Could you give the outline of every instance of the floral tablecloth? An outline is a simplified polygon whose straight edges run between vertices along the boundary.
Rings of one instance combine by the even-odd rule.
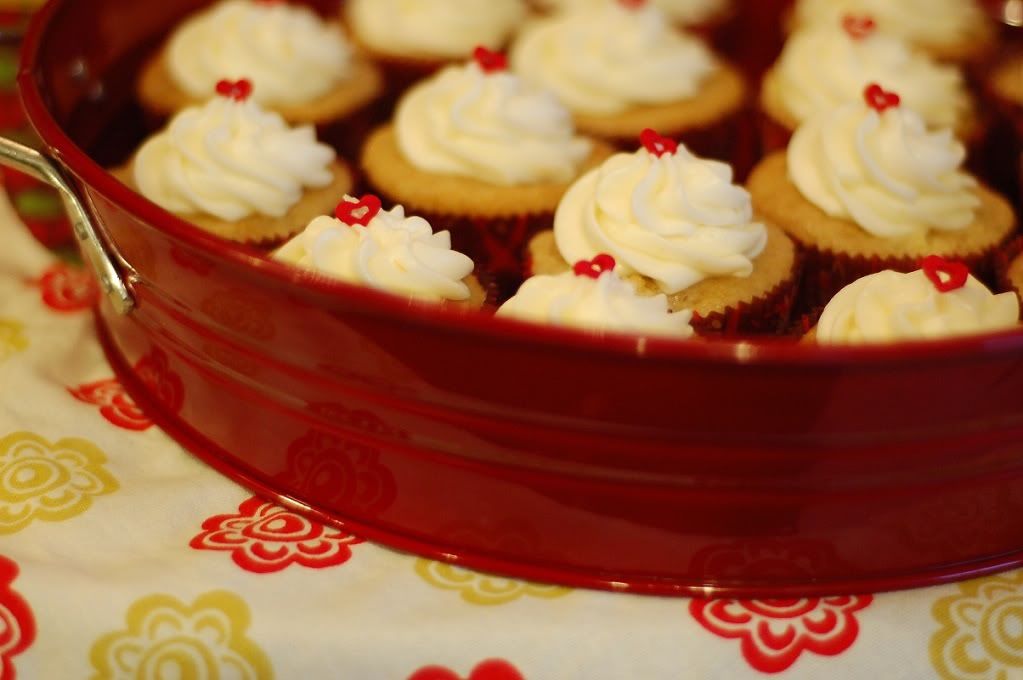
[[[37,243],[0,191],[0,529],[0,679],[139,678],[184,679],[283,678],[353,680],[628,680],[751,678],[769,674],[790,678],[1013,680],[1023,678],[1023,571],[955,585],[884,595],[760,601],[671,599],[586,591],[522,582],[476,573],[382,548],[259,499],[189,456],[134,405],[113,376],[97,341],[90,310],[97,293],[91,278]]]

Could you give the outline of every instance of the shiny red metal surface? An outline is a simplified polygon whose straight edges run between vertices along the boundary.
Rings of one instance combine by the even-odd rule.
[[[111,244],[120,252],[137,307],[128,317],[101,306],[98,318],[110,360],[132,394],[174,438],[225,473],[258,490],[389,545],[502,573],[578,585],[657,593],[754,595],[866,591],[929,584],[1023,564],[1023,331],[925,344],[829,349],[777,340],[677,342],[594,336],[416,305],[376,292],[309,276],[207,235],[163,211],[118,183],[86,152],[129,98],[132,59],[200,0],[140,4],[106,0],[83,3],[56,0],[37,16],[26,41],[20,83],[30,119],[50,151],[73,176]]]

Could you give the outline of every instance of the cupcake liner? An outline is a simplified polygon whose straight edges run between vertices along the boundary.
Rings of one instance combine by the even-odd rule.
[[[789,333],[791,316],[798,293],[799,271],[798,259],[792,276],[779,284],[766,294],[745,302],[703,316],[694,313],[690,324],[697,334],[703,337],[738,338],[746,336],[783,335]]]

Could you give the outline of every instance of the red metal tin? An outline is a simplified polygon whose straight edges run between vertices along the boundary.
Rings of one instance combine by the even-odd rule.
[[[594,336],[436,308],[301,273],[250,250],[209,236],[126,189],[82,150],[108,110],[133,95],[120,66],[201,1],[150,3],[54,0],[36,17],[25,42],[20,83],[28,115],[49,151],[71,174],[110,243],[121,255],[136,309],[125,317],[102,305],[96,318],[111,362],[130,391],[168,433],[220,471],[261,492],[383,543],[449,561],[523,577],[575,585],[665,594],[768,596],[866,591],[930,584],[1023,565],[1023,331],[937,342],[876,347],[822,348],[778,340],[672,342],[623,336]]]

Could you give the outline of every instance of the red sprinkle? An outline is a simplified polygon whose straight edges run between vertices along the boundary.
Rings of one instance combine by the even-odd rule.
[[[638,9],[643,7],[647,4],[647,0],[618,0],[619,5],[627,9]]]
[[[662,136],[652,129],[648,128],[642,131],[640,135],[640,142],[650,153],[659,156],[676,153],[678,146],[678,142],[670,138]]]
[[[861,40],[871,35],[876,30],[876,23],[873,18],[868,15],[856,16],[858,15],[845,15],[842,20],[842,26],[847,33],[855,40]]]
[[[240,102],[246,100],[251,96],[253,89],[252,82],[245,78],[234,81],[223,79],[217,82],[215,90],[218,95]]]
[[[961,262],[947,260],[937,255],[930,255],[923,259],[921,266],[924,273],[938,291],[943,293],[955,290],[965,286],[970,272],[968,266]]]
[[[889,108],[895,108],[899,106],[901,101],[899,95],[893,92],[885,91],[878,83],[872,83],[865,88],[864,97],[868,106],[874,109],[879,113],[882,113]]]
[[[335,216],[344,223],[350,226],[358,225],[365,226],[381,211],[381,201],[379,197],[368,193],[356,201],[342,200],[335,209]]]
[[[473,58],[482,70],[486,73],[493,73],[507,70],[507,58],[505,54],[501,52],[492,51],[483,46],[477,46],[473,53]]]
[[[573,271],[576,276],[583,276],[595,279],[598,279],[603,273],[611,271],[616,267],[616,261],[610,254],[602,253],[597,255],[591,260],[581,260],[575,263],[573,267]]]

